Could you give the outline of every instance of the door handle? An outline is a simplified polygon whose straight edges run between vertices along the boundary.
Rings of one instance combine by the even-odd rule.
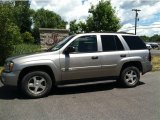
[[[93,56],[90,58],[94,59],[98,59],[98,56]]]
[[[126,54],[122,54],[122,55],[119,56],[121,57],[126,57]]]

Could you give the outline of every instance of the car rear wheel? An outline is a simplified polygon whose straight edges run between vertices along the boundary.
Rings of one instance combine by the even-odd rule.
[[[122,73],[121,71],[120,82],[124,85],[122,86],[129,87],[135,87],[139,82],[140,76],[140,72],[138,68],[133,66],[129,67],[128,67],[124,69],[123,69]]]
[[[37,98],[46,96],[50,91],[52,87],[52,81],[50,77],[46,72],[39,71],[36,71],[26,74],[22,80],[21,85],[21,87],[23,91],[28,97],[33,98]]]

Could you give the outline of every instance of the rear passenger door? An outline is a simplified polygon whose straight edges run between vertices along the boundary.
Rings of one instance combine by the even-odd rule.
[[[101,42],[102,46],[101,61],[102,69],[102,76],[118,76],[119,74],[120,68],[119,64],[120,66],[121,61],[127,57],[128,57],[128,51],[125,50],[123,45],[121,41],[117,35],[100,35]]]

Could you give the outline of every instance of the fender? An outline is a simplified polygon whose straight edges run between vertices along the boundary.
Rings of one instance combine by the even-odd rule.
[[[29,67],[40,66],[44,66],[42,65],[47,66],[51,68],[53,72],[55,77],[55,81],[57,81],[61,80],[61,75],[60,66],[54,63],[54,61],[50,60],[45,60],[47,59],[43,60],[38,60],[40,61],[37,60],[24,62],[21,64],[16,64],[18,65],[15,64],[14,68],[18,68],[15,70],[20,71],[21,71],[26,68]]]

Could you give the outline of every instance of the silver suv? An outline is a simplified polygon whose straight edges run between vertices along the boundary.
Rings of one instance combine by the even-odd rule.
[[[87,81],[92,81],[96,79],[92,78],[98,78],[96,80],[100,80],[100,78],[111,79],[115,79],[121,84],[126,87],[134,87],[138,84],[140,77],[140,73],[144,74],[152,69],[151,60],[151,56],[149,51],[146,47],[145,43],[137,36],[129,34],[111,33],[88,33],[84,34],[73,35],[68,37],[56,44],[45,52],[35,54],[13,57],[7,59],[4,66],[5,68],[2,74],[1,80],[4,85],[16,86],[22,90],[26,95],[32,98],[36,98],[46,96],[50,91],[53,86],[61,84],[71,83],[75,83]]]

